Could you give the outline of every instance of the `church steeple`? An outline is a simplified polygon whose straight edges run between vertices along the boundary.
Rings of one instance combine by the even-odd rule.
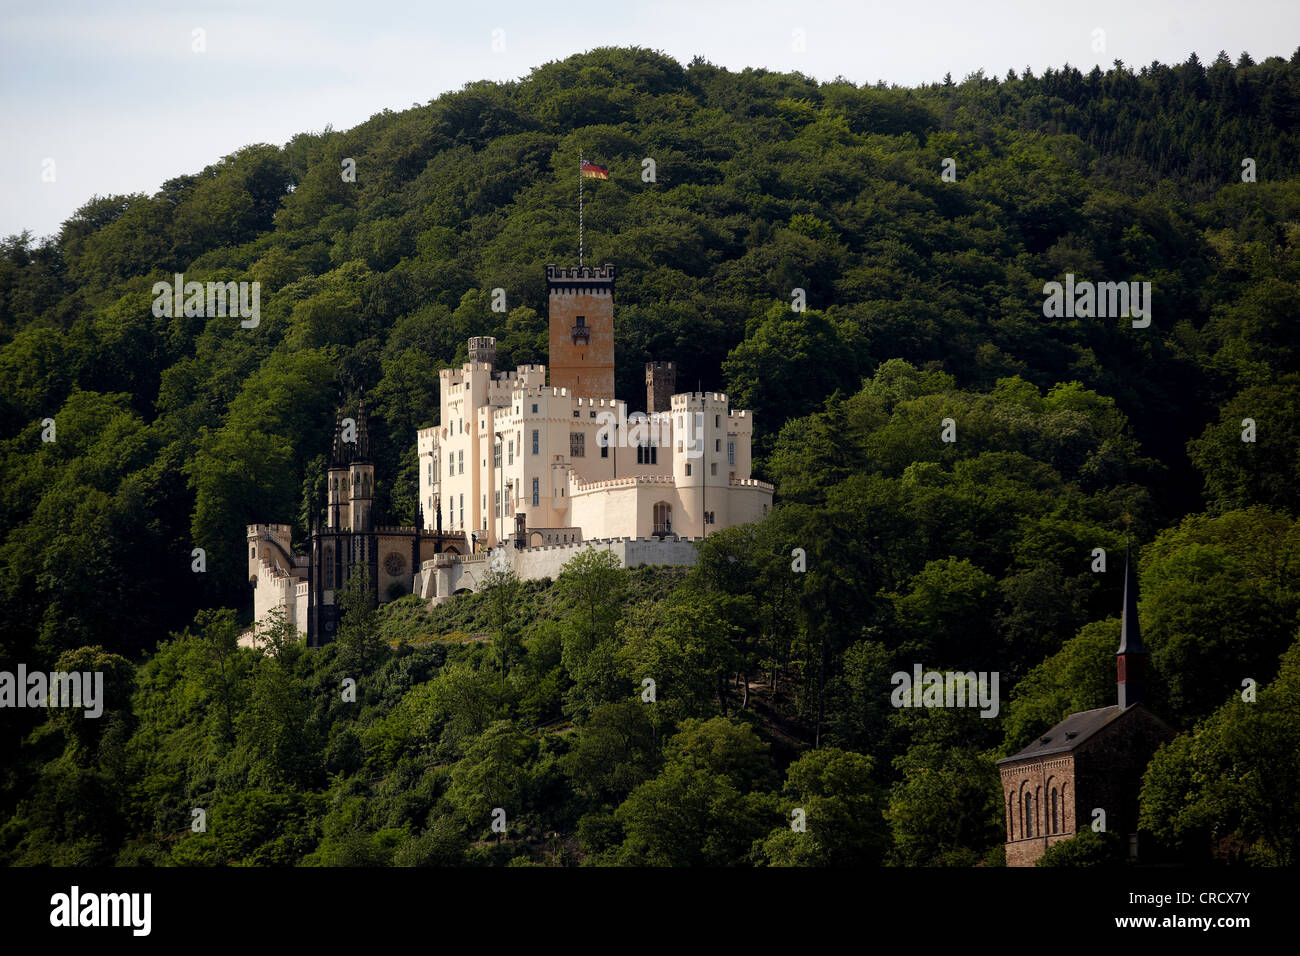
[[[354,461],[370,463],[371,459],[371,446],[368,423],[368,416],[363,392],[359,398],[358,409]]]
[[[346,469],[352,458],[352,443],[343,440],[344,431],[342,409],[340,408],[336,414],[336,425],[329,465],[329,469]]]
[[[1146,688],[1146,669],[1147,655],[1141,637],[1137,606],[1138,590],[1136,574],[1129,546],[1126,541],[1124,600],[1121,621],[1121,635],[1117,658],[1118,703],[1121,708],[1126,708],[1143,700]]]

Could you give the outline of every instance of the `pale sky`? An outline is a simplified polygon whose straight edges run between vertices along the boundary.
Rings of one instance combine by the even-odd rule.
[[[296,0],[257,2],[127,2],[116,0],[0,0],[0,237],[30,229],[38,236],[49,234],[93,195],[156,191],[166,179],[197,171],[251,142],[283,144],[298,132],[350,128],[385,108],[400,111],[478,79],[520,79],[533,67],[602,45],[636,45],[660,50],[686,65],[697,53],[721,67],[800,71],[823,81],[842,75],[856,83],[913,85],[939,81],[950,71],[956,81],[981,66],[990,75],[1071,64],[1085,71],[1121,58],[1128,65],[1183,62],[1193,50],[1208,64],[1222,48],[1234,59],[1245,49],[1258,61],[1274,55],[1289,58],[1300,43],[1300,3],[1295,0],[1108,0],[1070,4],[1045,0],[891,0],[885,3],[818,0],[591,0],[508,2],[412,2]],[[205,52],[194,52],[194,30],[204,30]],[[1105,52],[1092,50],[1096,29],[1104,30]],[[493,31],[504,30],[504,51],[493,51]],[[807,50],[797,53],[791,37],[802,29]],[[51,159],[54,182],[43,181]]]

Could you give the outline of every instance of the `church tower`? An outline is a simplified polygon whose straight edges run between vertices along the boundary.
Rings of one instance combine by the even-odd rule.
[[[363,396],[360,400],[356,424],[356,439],[353,456],[349,464],[349,481],[351,489],[351,508],[352,530],[356,532],[373,532],[374,467],[370,453],[370,440],[365,400]]]
[[[350,496],[348,478],[348,467],[351,457],[351,445],[343,440],[344,430],[341,410],[336,416],[336,428],[327,475],[327,501],[326,528],[332,531],[342,531],[350,528]]]
[[[568,388],[570,395],[614,400],[614,372],[613,309],[615,272],[613,264],[608,263],[601,267],[582,267],[568,268],[546,265],[549,306],[549,352],[550,386]]]
[[[1124,602],[1122,613],[1120,644],[1116,654],[1117,666],[1118,704],[1121,710],[1144,700],[1146,686],[1146,666],[1147,656],[1141,637],[1137,606],[1138,593],[1136,575],[1129,548],[1126,543]]]

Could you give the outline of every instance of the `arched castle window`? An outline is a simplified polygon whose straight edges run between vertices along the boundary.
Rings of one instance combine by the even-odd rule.
[[[653,509],[653,525],[655,533],[671,533],[671,505],[665,501],[655,502]]]
[[[1008,842],[1015,840],[1014,821],[1014,796],[1009,791],[1006,795],[1006,806],[1007,824]]]
[[[1050,810],[1051,814],[1050,829],[1050,833],[1060,833],[1059,804],[1059,793],[1057,789],[1053,788],[1051,792],[1051,805]]]
[[[324,587],[331,590],[334,586],[334,573],[333,552],[331,546],[327,546],[324,551]]]
[[[1023,831],[1025,838],[1032,838],[1034,834],[1033,798],[1031,793],[1027,792],[1024,794],[1023,821]]]
[[[1069,819],[1068,812],[1068,783],[1061,786],[1062,825],[1063,831],[1066,826],[1071,826],[1073,822]]]

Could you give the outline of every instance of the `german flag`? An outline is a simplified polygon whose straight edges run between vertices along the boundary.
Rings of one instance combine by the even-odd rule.
[[[581,162],[581,175],[586,178],[594,178],[604,180],[609,178],[608,172],[606,168],[592,163],[583,159]]]

